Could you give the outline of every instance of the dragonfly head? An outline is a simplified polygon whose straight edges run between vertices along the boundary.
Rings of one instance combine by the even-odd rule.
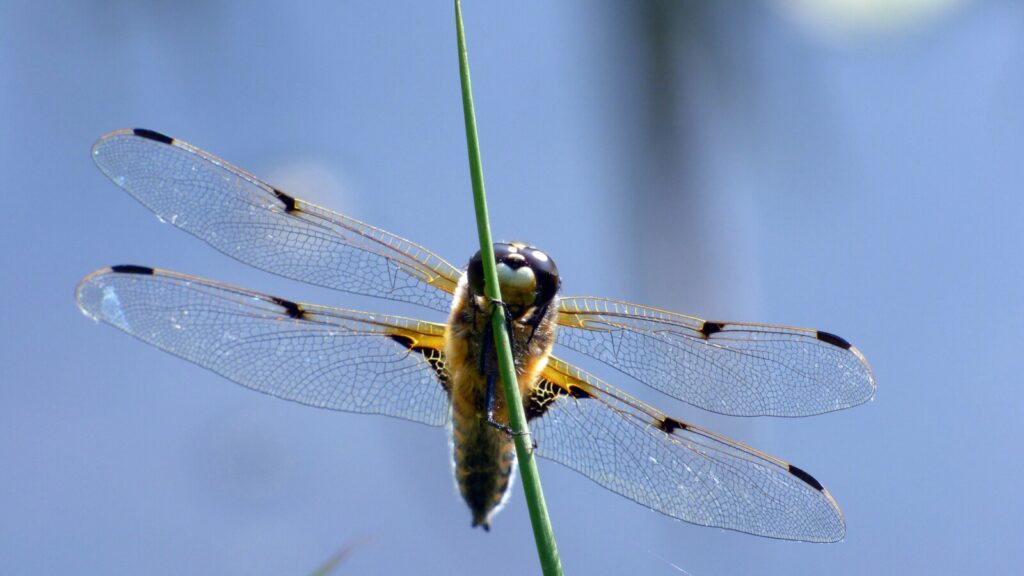
[[[520,243],[494,243],[494,249],[498,276],[502,297],[513,316],[518,318],[534,310],[546,308],[554,299],[560,287],[560,279],[556,265],[548,255],[537,248]],[[472,297],[484,297],[484,273],[481,255],[478,251],[469,262],[468,271],[468,286]]]

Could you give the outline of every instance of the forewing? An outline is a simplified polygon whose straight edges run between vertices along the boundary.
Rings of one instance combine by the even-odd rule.
[[[441,354],[444,325],[403,318],[298,303],[177,273],[138,266],[118,266],[94,272],[83,280],[77,290],[77,301],[84,314],[112,325],[156,347],[176,355],[254,390],[311,406],[353,412],[383,414],[438,426],[448,422],[447,374]]]
[[[290,196],[225,161],[181,141],[147,130],[138,129],[116,131],[102,137],[93,147],[93,158],[104,174],[164,220],[192,234],[233,258],[267,271],[312,284],[365,295],[408,302],[447,312],[460,272],[449,263],[419,245],[349,217]]]
[[[797,468],[728,439],[672,419],[560,360],[552,358],[535,390],[527,400],[527,413],[539,456],[554,460],[591,478],[600,485],[666,515],[696,524],[724,528],[772,538],[818,542],[834,542],[843,538],[845,531],[843,516],[830,494],[811,476]]]
[[[843,409],[864,403],[874,395],[875,384],[871,369],[861,352],[841,338],[825,332],[791,327],[728,322],[715,322],[615,300],[585,297],[568,297],[560,300],[558,342],[569,348],[591,356],[664,393],[701,408],[722,414],[744,416],[805,416]]]

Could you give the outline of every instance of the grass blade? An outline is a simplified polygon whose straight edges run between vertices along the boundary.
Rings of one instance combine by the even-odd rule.
[[[500,307],[494,306],[492,310],[492,322],[503,391],[509,411],[509,423],[512,429],[521,433],[514,436],[517,458],[542,570],[546,576],[562,575],[562,569],[539,478],[522,402],[517,385],[506,319]],[[475,210],[485,278],[485,294],[493,301],[500,301],[501,297],[489,224],[481,159],[476,127],[468,60],[460,0],[455,0],[456,24],[461,82],[467,141]]]

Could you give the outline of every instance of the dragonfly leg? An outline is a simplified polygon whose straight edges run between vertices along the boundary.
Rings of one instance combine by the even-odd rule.
[[[528,432],[518,431],[514,430],[509,426],[494,419],[494,415],[497,398],[496,382],[498,381],[497,375],[493,373],[487,376],[486,394],[487,416],[487,424],[506,434],[510,437],[523,436],[529,436]],[[531,439],[532,446],[531,451],[537,448],[536,440]]]
[[[497,375],[492,372],[487,375],[486,384],[486,420],[489,425],[511,436],[518,434],[507,425],[497,421],[494,417],[495,410],[497,402],[497,396],[496,383],[498,379]]]
[[[493,345],[493,336],[485,332],[480,365],[481,373],[486,374],[486,420],[489,425],[505,433],[510,437],[527,435],[527,432],[516,431],[506,424],[499,422],[494,418],[494,414],[497,402],[497,393],[496,384],[498,380],[497,367],[491,362],[485,362],[485,359],[491,359],[490,349]],[[506,303],[499,299],[490,299],[491,304],[502,309],[507,325],[511,327],[513,319]],[[532,447],[536,448],[535,440]],[[513,355],[515,354],[513,341]]]

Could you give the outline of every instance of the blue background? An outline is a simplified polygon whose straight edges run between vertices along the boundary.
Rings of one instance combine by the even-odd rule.
[[[848,538],[834,546],[785,543],[689,525],[654,514],[554,464],[540,464],[563,561],[569,573],[718,574],[1007,573],[1024,562],[1020,541],[1022,285],[1024,4],[1009,0],[965,2],[900,22],[859,22],[842,15],[795,16],[799,2],[577,2],[468,3],[466,21],[494,234],[540,245],[557,259],[567,293],[613,296],[716,319],[782,323],[832,330],[857,344],[872,363],[879,385],[876,401],[846,412],[804,419],[739,419],[714,416],[612,379],[671,413],[759,447],[810,471],[835,494],[848,519]],[[374,310],[411,312],[382,302],[299,285],[244,267],[154,218],[99,174],[88,156],[91,143],[109,129],[138,126],[156,129],[216,153],[291,192],[408,237],[461,264],[476,250],[450,2],[312,2],[296,6],[238,2],[10,2],[0,5],[0,137],[3,319],[0,330],[0,574],[306,574],[345,544],[357,545],[339,573],[532,573],[538,566],[519,484],[490,534],[470,529],[469,513],[455,494],[444,433],[400,420],[319,411],[256,394],[81,317],[73,302],[73,287],[88,271],[117,262],[161,266],[303,300]]]

